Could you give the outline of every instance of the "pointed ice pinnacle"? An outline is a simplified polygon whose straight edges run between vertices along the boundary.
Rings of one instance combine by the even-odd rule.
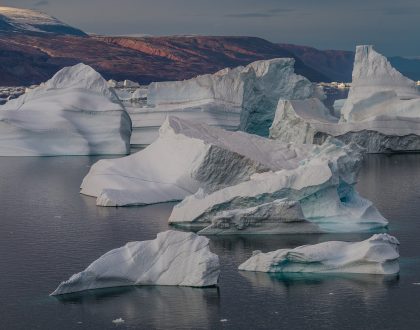
[[[383,153],[420,150],[420,94],[414,81],[410,80],[394,69],[385,57],[373,50],[372,46],[357,46],[353,75],[353,79],[348,98],[335,103],[334,113],[337,117],[333,118],[326,107],[316,100],[306,100],[302,101],[288,100],[279,102],[275,118],[270,131],[270,137],[285,142],[322,143],[329,136],[333,136],[346,143],[354,142],[364,147],[371,153]],[[336,122],[341,115],[340,122]]]

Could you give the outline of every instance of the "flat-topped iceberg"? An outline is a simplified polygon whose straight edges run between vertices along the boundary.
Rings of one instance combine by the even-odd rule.
[[[387,234],[377,234],[364,241],[352,243],[351,242],[331,241],[313,245],[306,245],[291,249],[281,249],[273,252],[263,253],[260,251],[254,251],[253,256],[249,259],[239,266],[239,270],[248,271],[276,273],[354,273],[377,274],[397,274],[399,271],[399,265],[398,261],[399,255],[398,247],[399,243],[396,238]]]
[[[136,285],[164,285],[202,287],[213,286],[217,284],[220,271],[218,256],[210,252],[208,239],[193,233],[187,233],[175,231],[167,231],[158,234],[156,240],[129,243],[120,248],[109,251],[91,264],[83,271],[72,276],[66,281],[61,283],[51,295],[59,295],[87,290],[105,288]]]
[[[130,148],[131,120],[115,94],[108,86],[107,82],[92,68],[83,64],[79,64],[72,67],[66,67],[58,72],[47,82],[0,107],[0,156],[40,156],[73,155],[122,154],[127,154]]]
[[[306,159],[300,162],[298,166],[294,168],[255,174],[249,180],[212,192],[207,193],[201,190],[185,199],[173,209],[169,222],[175,225],[188,227],[192,226],[205,228],[199,233],[204,234],[215,234],[236,231],[245,233],[249,231],[259,232],[261,226],[275,223],[285,225],[282,208],[276,208],[269,204],[264,208],[263,212],[257,212],[253,207],[261,208],[265,204],[274,202],[280,199],[286,199],[300,205],[302,209],[304,219],[318,226],[322,231],[331,232],[340,232],[363,231],[381,228],[387,225],[386,221],[370,201],[363,198],[355,191],[354,186],[362,157],[359,149],[353,145],[346,146],[338,141],[328,141],[321,146],[311,146],[311,151],[306,155]],[[236,221],[220,221],[220,219],[231,218],[237,213],[240,217],[245,212],[246,227]],[[297,212],[293,212],[295,224],[300,225],[299,221],[303,216]],[[263,226],[260,231],[266,233],[268,229]],[[250,221],[246,220],[248,214],[252,215]],[[312,226],[312,230],[316,230],[316,226]],[[249,230],[248,226],[255,227]]]
[[[391,66],[385,57],[375,51],[372,46],[358,46],[356,50],[353,78],[348,98],[335,104],[334,113],[340,116],[340,120],[331,115],[326,107],[315,100],[311,102],[307,100],[302,103],[293,100],[279,103],[277,109],[275,119],[270,129],[270,136],[284,142],[322,143],[329,136],[333,136],[347,143],[354,142],[366,148],[371,153],[410,151],[420,150],[420,93],[416,87],[415,82],[405,77]]]
[[[269,171],[296,168],[300,161],[304,160],[312,148],[311,146],[293,146],[242,132],[231,132],[218,128],[173,117],[168,117],[160,129],[159,139],[143,150],[124,158],[101,160],[92,167],[81,185],[81,193],[97,197],[97,205],[108,206],[141,205],[181,200],[201,189],[210,192],[248,180],[253,174]]]
[[[147,145],[153,142],[158,136],[158,129],[164,121],[166,116],[170,115],[230,130],[240,130],[268,137],[268,130],[273,120],[277,104],[280,99],[305,99],[309,97],[317,97],[322,98],[323,94],[317,86],[304,77],[294,73],[294,58],[278,58],[269,60],[256,61],[244,67],[226,68],[214,74],[201,75],[191,79],[182,81],[157,82],[149,85],[147,93],[147,104],[127,107],[133,122],[133,133],[132,144],[139,145]]]

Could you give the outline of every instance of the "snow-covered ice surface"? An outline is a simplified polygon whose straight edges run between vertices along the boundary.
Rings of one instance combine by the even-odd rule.
[[[304,272],[311,273],[355,273],[378,274],[397,274],[399,271],[399,262],[398,264],[399,252],[398,247],[399,243],[396,238],[387,234],[377,234],[364,241],[354,243],[337,241],[333,241],[312,245],[306,245],[291,249],[281,249],[273,252],[263,253],[260,251],[254,251],[253,256],[249,259],[239,266],[239,270],[262,272],[273,272],[296,273]]]
[[[100,74],[87,65],[79,64],[72,67],[67,67],[59,71],[47,82],[0,107],[0,156],[41,156],[74,155],[123,154],[129,153],[131,130],[131,120],[114,92]]]
[[[23,32],[52,33],[75,35],[81,36],[86,34],[82,31],[72,27],[45,13],[31,9],[27,9],[8,7],[0,6],[0,27],[0,31],[6,27],[6,31]]]
[[[200,231],[200,234],[207,235],[251,234],[287,234],[318,233],[322,231],[317,225],[306,220],[303,213],[300,203],[296,201],[291,201],[284,198],[252,207],[241,209],[237,209],[218,212],[212,219],[211,225]]]
[[[284,208],[264,207],[263,212],[258,211],[264,204],[273,202],[280,199],[287,199],[295,202],[291,205],[301,204],[304,219],[318,226],[322,231],[331,232],[352,232],[363,231],[381,228],[387,225],[387,221],[370,202],[358,195],[354,188],[362,157],[359,148],[353,144],[347,146],[336,140],[327,142],[320,146],[311,146],[311,150],[297,167],[254,174],[249,180],[212,192],[205,193],[202,189],[193,195],[187,197],[179,204],[175,206],[170,217],[169,222],[175,225],[189,227],[193,226],[205,228],[199,233],[222,234],[227,232],[246,233],[250,232],[259,233],[268,233],[264,225],[272,225],[276,223],[284,226],[288,223],[284,219]],[[245,221],[250,216],[249,226],[243,226],[241,222],[235,221],[219,221],[225,218],[235,218],[236,214],[240,215],[245,214]],[[303,218],[295,210],[294,215],[295,220],[289,227],[293,233],[292,225],[302,225],[298,220]],[[277,233],[282,230],[276,230],[273,225],[271,230]],[[308,232],[307,227],[302,227],[304,232]],[[315,225],[311,230],[316,231]]]
[[[147,145],[153,142],[158,136],[158,129],[168,115],[174,115],[182,119],[192,120],[214,126],[230,130],[241,130],[263,136],[268,136],[268,130],[272,122],[277,104],[280,99],[305,99],[309,97],[323,97],[322,91],[303,76],[294,74],[294,59],[288,58],[280,58],[270,60],[256,61],[245,67],[239,67],[232,69],[226,68],[214,74],[201,75],[191,79],[182,81],[158,82],[150,84],[147,93],[147,105],[135,106],[128,109],[133,122],[133,132],[132,145]]]
[[[188,233],[169,230],[158,234],[155,240],[128,243],[123,247],[109,251],[91,264],[83,271],[72,276],[69,280],[62,282],[59,286],[51,295],[59,295],[87,290],[114,287],[136,285],[162,285],[204,287],[217,285],[219,275],[219,260],[218,256],[210,252],[208,239],[193,233]]]
[[[320,100],[315,98],[310,98],[305,100],[280,100],[278,104],[274,120],[270,128],[270,138],[284,142],[288,142],[310,144],[315,142],[315,137],[317,132],[316,127],[317,124],[321,125],[322,123],[333,125],[337,123],[338,119],[331,115],[330,112]]]
[[[294,100],[286,103],[279,102],[275,119],[270,130],[271,137],[284,141],[298,141],[306,143],[322,143],[329,136],[333,136],[347,143],[354,142],[364,147],[371,153],[409,151],[420,150],[420,93],[416,87],[415,82],[405,77],[391,66],[385,57],[375,51],[372,46],[357,46],[356,52],[352,83],[348,98],[344,101],[336,102],[334,112],[342,117],[337,124],[338,118],[328,118],[325,108],[321,103],[317,106],[306,103],[303,110],[300,104]],[[323,118],[316,118],[313,113],[323,113]]]
[[[97,197],[97,204],[104,206],[140,205],[181,200],[202,188],[205,192],[210,192],[248,180],[253,174],[262,172],[296,168],[300,161],[304,160],[313,148],[312,146],[294,146],[243,132],[232,132],[202,124],[180,119],[176,117],[168,117],[160,129],[160,135],[158,139],[145,149],[127,157],[116,159],[101,160],[93,166],[81,185],[81,193]]]

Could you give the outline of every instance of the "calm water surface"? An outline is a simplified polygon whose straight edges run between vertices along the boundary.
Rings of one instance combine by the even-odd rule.
[[[167,204],[130,208],[97,208],[94,199],[79,194],[79,184],[97,157],[18,158],[0,158],[0,308],[1,314],[0,329],[241,329],[420,329],[420,286],[412,283],[420,283],[420,154],[392,155],[368,155],[361,173],[358,188],[362,195],[372,200],[390,222],[389,232],[401,241],[401,274],[397,277],[389,277],[366,275],[319,276],[315,275],[295,276],[272,276],[265,274],[238,272],[237,267],[257,249],[265,251],[337,239],[353,241],[367,239],[368,234],[313,235],[233,237],[211,238],[211,249],[220,256],[222,271],[219,288],[201,289],[169,287],[145,287],[105,290],[74,295],[61,300],[48,296],[62,280],[83,269],[102,254],[129,241],[154,239],[157,233],[168,229],[167,222],[173,204]],[[126,321],[117,327],[111,321],[120,317]]]

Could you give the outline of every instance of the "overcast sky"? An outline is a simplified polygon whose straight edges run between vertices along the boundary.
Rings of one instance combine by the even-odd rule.
[[[242,35],[263,37],[273,42],[282,42],[313,46],[323,49],[343,49],[352,50],[356,44],[374,44],[378,50],[390,55],[420,56],[420,0],[350,0],[346,1],[336,0],[14,0],[12,1],[0,1],[2,5],[37,9],[48,13],[71,25],[92,33],[117,35],[138,34],[164,35],[183,34],[222,35]]]

